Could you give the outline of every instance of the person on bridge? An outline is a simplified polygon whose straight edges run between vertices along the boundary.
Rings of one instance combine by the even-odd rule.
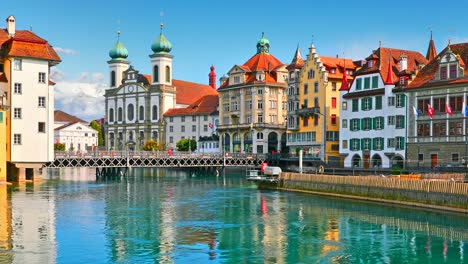
[[[173,154],[173,152],[171,148],[170,149],[169,148],[167,152],[168,156],[172,156]]]

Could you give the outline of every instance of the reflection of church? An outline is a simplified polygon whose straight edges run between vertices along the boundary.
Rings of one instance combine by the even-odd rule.
[[[162,28],[158,38],[152,43],[151,48],[153,52],[150,56],[151,66],[151,75],[144,75],[132,67],[127,59],[128,51],[119,40],[109,52],[111,58],[108,62],[110,75],[110,88],[105,91],[106,123],[106,145],[109,149],[126,150],[139,149],[147,140],[152,139],[163,145],[166,145],[166,124],[163,114],[171,108],[184,108],[190,105],[205,95],[217,94],[215,90],[210,86],[172,79],[172,61],[173,57],[170,53],[172,47],[170,43],[162,33]]]

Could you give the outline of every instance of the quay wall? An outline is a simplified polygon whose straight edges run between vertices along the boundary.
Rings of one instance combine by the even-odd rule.
[[[260,184],[259,188],[276,188],[285,190],[309,192],[328,194],[344,197],[396,203],[438,209],[449,210],[468,213],[468,183],[452,181],[422,180],[405,180],[398,178],[385,178],[378,176],[341,176],[310,174],[306,174],[283,172],[277,185],[265,183]]]

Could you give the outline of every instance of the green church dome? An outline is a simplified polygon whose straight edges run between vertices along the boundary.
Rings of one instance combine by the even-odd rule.
[[[262,36],[260,40],[258,40],[257,45],[257,54],[260,53],[269,53],[269,41],[268,39],[264,37],[264,33],[262,31]]]
[[[123,45],[120,41],[119,37],[117,41],[117,42],[114,46],[109,52],[109,56],[114,60],[125,60],[128,56],[128,51]],[[118,35],[120,35],[120,32],[118,32]]]
[[[168,53],[171,51],[172,47],[171,43],[167,40],[167,38],[163,35],[162,30],[163,25],[161,23],[161,32],[159,36],[153,43],[151,46],[151,48],[155,54]]]

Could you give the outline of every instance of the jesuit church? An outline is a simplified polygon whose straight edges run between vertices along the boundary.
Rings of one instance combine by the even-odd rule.
[[[105,91],[106,127],[105,144],[108,149],[123,150],[138,150],[147,140],[152,139],[166,146],[166,122],[163,115],[170,109],[187,107],[203,97],[209,95],[217,95],[216,89],[208,85],[173,79],[172,74],[173,70],[172,65],[173,57],[170,53],[172,45],[163,34],[161,24],[161,33],[151,45],[152,52],[149,56],[151,65],[151,75],[142,74],[127,61],[128,52],[118,38],[116,45],[109,51],[110,60],[108,61],[110,78],[110,87]]]

